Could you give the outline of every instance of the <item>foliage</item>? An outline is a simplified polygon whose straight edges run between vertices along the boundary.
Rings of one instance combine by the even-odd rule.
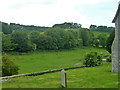
[[[89,29],[92,30],[97,30],[97,26],[95,25],[90,25]]]
[[[115,35],[115,29],[109,36],[106,42],[106,49],[110,54],[111,52],[111,48]]]
[[[47,50],[53,50],[68,49],[77,47],[86,46],[94,46],[98,47],[100,46],[105,47],[106,39],[106,35],[103,35],[101,34],[96,37],[94,36],[96,36],[93,32],[88,29],[84,28],[81,28],[81,25],[76,23],[71,23],[65,22],[65,23],[57,25],[53,25],[55,26],[53,28],[49,28],[45,30],[45,32],[40,33],[38,29],[42,27],[28,26],[12,23],[9,24],[11,25],[7,25],[13,30],[11,35],[3,35],[5,36],[3,40],[3,50],[6,51],[16,51],[23,52],[32,51],[36,49]],[[98,28],[97,26],[93,25],[91,25],[90,29],[94,29]],[[24,30],[25,29],[27,30]]]
[[[2,21],[2,31],[4,34],[8,34],[12,33],[12,31],[7,23],[3,23]]]
[[[36,49],[36,45],[30,42],[29,38],[28,37],[28,33],[25,31],[14,31],[11,36],[11,39],[12,43],[17,44],[17,46],[15,50],[18,51],[24,52],[29,51],[35,50]]]
[[[66,29],[75,28],[73,29],[77,28],[81,28],[82,25],[77,23],[69,22],[64,22],[66,23],[58,24],[53,25],[53,28],[62,28]]]
[[[78,46],[77,45],[77,43],[74,36],[71,32],[66,31],[60,28],[53,28],[48,30],[44,33],[47,35],[51,37],[52,37],[52,41],[53,49],[57,50],[60,49],[68,49],[74,47]]]
[[[15,49],[17,45],[11,42],[11,35],[7,35],[3,34],[2,37],[2,50],[5,51],[11,51]]]
[[[8,76],[16,74],[18,74],[19,67],[9,58],[9,56],[4,53],[4,55],[2,57],[2,76]]]
[[[99,34],[97,38],[99,39],[99,45],[101,45],[104,49],[106,45],[106,40],[107,38],[105,34]]]
[[[32,31],[32,33],[31,31],[29,37],[31,42],[36,44],[38,41],[36,40],[39,40],[40,36],[40,32],[36,31]]]
[[[88,54],[85,56],[85,59],[83,63],[84,64],[87,66],[92,67],[100,65],[102,61],[101,56],[96,53],[98,52],[92,52]]]
[[[94,45],[97,47],[99,47],[99,39],[96,38],[94,41]]]
[[[28,30],[29,31],[36,30],[40,32],[42,32],[48,29],[50,27],[44,27],[31,25],[22,25],[14,23],[10,23],[9,27],[10,27],[11,30]]]
[[[112,62],[112,59],[110,54],[109,57],[108,56],[106,62]]]
[[[115,28],[113,27],[102,26],[90,25],[89,29],[94,31],[103,32],[111,32],[115,30]]]
[[[46,34],[41,34],[38,39],[35,40],[37,40],[36,43],[38,49],[45,50],[50,50],[54,49],[54,47],[52,43],[53,43],[52,40],[51,36],[45,35]]]
[[[75,46],[79,47],[83,46],[83,41],[81,37],[80,36],[81,29],[66,29],[67,31],[73,34],[76,44]]]
[[[82,38],[83,42],[83,46],[89,46],[90,44],[90,35],[88,30],[84,29],[82,29],[80,33],[81,33],[80,36]]]
[[[99,34],[95,37],[93,38],[92,45],[97,47],[101,47],[101,45],[104,49],[106,46],[107,35],[102,33],[101,33]]]

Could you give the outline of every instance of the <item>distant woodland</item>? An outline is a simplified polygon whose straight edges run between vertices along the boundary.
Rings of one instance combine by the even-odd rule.
[[[45,27],[30,25],[23,25],[12,23],[9,24],[7,23],[2,22],[2,40],[2,47],[3,51],[13,51],[24,52],[33,51],[37,49],[44,50],[54,50],[67,49],[84,46],[90,46],[101,47],[105,48],[108,47],[110,48],[111,43],[107,43],[110,42],[112,42],[114,38],[113,38],[114,36],[108,40],[108,38],[111,37],[107,34],[114,33],[115,28],[113,27],[102,26],[90,25],[89,29],[85,28],[82,28],[82,25],[77,23],[70,22],[66,22],[61,24],[56,24],[51,27]],[[98,32],[99,34],[95,33]]]

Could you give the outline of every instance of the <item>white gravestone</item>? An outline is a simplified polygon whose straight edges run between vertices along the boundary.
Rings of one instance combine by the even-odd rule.
[[[64,68],[61,72],[61,84],[63,87],[67,87],[66,80],[66,71],[65,73]]]

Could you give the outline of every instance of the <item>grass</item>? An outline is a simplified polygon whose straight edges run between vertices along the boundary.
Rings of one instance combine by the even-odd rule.
[[[118,74],[116,73],[110,72],[111,70],[111,65],[112,67],[111,63],[104,63],[100,66],[94,67],[81,68],[68,70],[66,71],[67,79],[67,88],[118,88]],[[4,82],[2,85],[3,88],[61,88],[61,72],[53,72],[55,73],[50,73],[42,75],[36,76],[28,76],[16,78],[11,79],[7,82]]]
[[[106,50],[102,48],[88,47],[82,47],[84,48],[79,48],[68,50],[62,50],[58,52],[59,51],[38,51],[29,53],[25,55],[9,55],[11,59],[13,59],[14,62],[20,67],[19,74],[28,73],[34,72],[38,72],[46,70],[56,69],[69,67],[78,66],[82,65],[83,63],[82,64],[85,55],[90,52],[92,51],[93,52],[98,52],[100,55],[101,51],[104,55],[108,55],[109,54]]]

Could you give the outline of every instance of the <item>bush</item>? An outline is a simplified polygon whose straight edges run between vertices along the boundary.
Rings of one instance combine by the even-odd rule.
[[[108,58],[107,56],[106,62],[112,62],[112,59],[110,54]]]
[[[87,54],[83,63],[85,65],[91,67],[100,65],[102,61],[101,56],[96,53],[98,52],[92,52],[88,54]]]
[[[19,67],[11,60],[10,59],[5,53],[2,57],[2,76],[8,76],[16,74],[18,74]]]

